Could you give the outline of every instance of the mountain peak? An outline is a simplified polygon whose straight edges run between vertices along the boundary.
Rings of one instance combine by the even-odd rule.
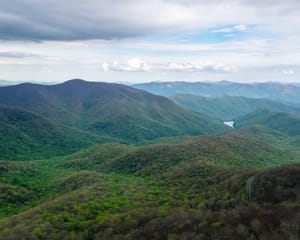
[[[57,84],[58,85],[67,85],[76,84],[91,83],[87,81],[82,79],[71,79],[69,80],[68,80],[64,82]]]
[[[216,121],[206,116],[188,111],[180,107],[167,98],[151,94],[144,91],[120,84],[97,82],[89,82],[79,79],[73,79],[60,84],[48,86],[37,84],[30,88],[22,86],[14,87],[0,88],[0,104],[23,108],[53,121],[73,127],[95,134],[108,136],[126,141],[136,142],[146,140],[151,140],[164,136],[191,135],[215,133],[226,130],[221,121]]]

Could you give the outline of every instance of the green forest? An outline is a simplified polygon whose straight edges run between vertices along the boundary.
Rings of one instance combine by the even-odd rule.
[[[214,239],[229,240],[300,239],[300,137],[299,132],[300,118],[289,110],[267,109],[257,109],[257,101],[248,101],[253,111],[234,118],[235,129],[226,127],[219,117],[185,109],[169,99],[122,85],[89,83],[81,80],[73,80],[60,85],[46,86],[27,84],[0,88],[0,239],[10,240],[67,239],[79,240],[90,239]]]

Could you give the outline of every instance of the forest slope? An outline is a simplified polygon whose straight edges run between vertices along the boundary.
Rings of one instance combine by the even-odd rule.
[[[225,131],[226,127],[219,121],[213,119],[205,115],[196,113],[183,109],[168,99],[160,96],[155,95],[123,85],[106,83],[86,82],[82,80],[72,80],[61,84],[48,86],[35,84],[23,84],[15,86],[0,87],[0,104],[22,108],[37,114],[53,121],[96,134],[108,136],[130,142],[138,142],[146,140],[150,140],[168,136],[189,135],[212,134]]]

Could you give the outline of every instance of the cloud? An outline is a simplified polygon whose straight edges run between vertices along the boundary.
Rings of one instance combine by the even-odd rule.
[[[241,53],[257,53],[261,51],[266,51],[266,50],[274,47],[278,47],[279,42],[272,41],[263,39],[245,39],[247,40],[242,40],[226,42],[214,43],[195,43],[191,44],[187,43],[165,43],[145,41],[134,41],[134,45],[131,40],[131,42],[123,42],[121,46],[131,49],[136,49],[140,50],[145,49],[153,51],[158,51],[185,52],[193,52],[197,54],[200,52],[207,55],[208,52],[216,52],[218,56],[224,53],[238,54]],[[203,55],[198,55],[199,58]]]
[[[0,40],[20,40],[39,41],[52,40],[65,41],[99,39],[118,39],[178,31],[204,29],[219,26],[234,25],[234,27],[218,29],[223,32],[238,31],[246,31],[246,25],[252,24],[271,25],[273,30],[293,33],[298,32],[300,2],[295,0],[280,1],[274,0],[271,5],[268,1],[248,0],[210,1],[198,0],[156,0],[148,1],[126,0],[80,0],[74,1],[48,0],[12,0],[0,2]]]
[[[186,24],[192,22],[191,15],[192,9],[174,4],[168,3],[163,0],[154,0],[153,2],[129,0],[78,0],[73,2],[56,0],[11,0],[11,1],[0,1],[0,30],[1,34],[0,39],[5,40],[18,40],[41,41],[51,40],[66,41],[79,40],[102,39],[118,39],[138,36],[142,36],[175,28]]]
[[[137,58],[133,58],[128,60],[124,62],[114,61],[110,64],[105,62],[102,64],[102,68],[103,72],[115,71],[116,72],[146,72],[151,70],[153,72],[163,72],[167,71],[176,72],[206,72],[227,73],[231,73],[237,71],[237,67],[234,65],[225,64],[220,62],[214,62],[210,61],[202,62],[172,62],[166,63],[162,62],[149,64]]]
[[[288,70],[284,70],[281,72],[285,75],[294,75],[295,73],[293,70],[289,69]]]
[[[247,28],[246,25],[240,24],[241,25],[237,25],[230,27],[226,28],[222,28],[211,31],[214,33],[229,33],[238,32],[242,32],[246,31]]]
[[[237,67],[233,65],[228,65],[223,63],[205,62],[196,62],[180,63],[170,62],[168,65],[168,69],[172,71],[187,72],[214,72],[231,73],[236,71],[237,69]]]
[[[104,72],[108,72],[110,69],[110,67],[108,63],[104,62],[102,65],[102,69]]]
[[[22,58],[35,57],[39,55],[29,53],[19,52],[7,51],[9,52],[0,52],[0,57],[9,58]]]
[[[300,0],[230,0],[226,1],[214,0],[112,0],[81,0],[71,1],[49,0],[2,0],[0,4],[0,49],[1,73],[3,77],[19,79],[58,78],[87,76],[91,79],[105,80],[111,78],[117,80],[125,78],[132,80],[142,77],[149,80],[167,78],[171,79],[214,78],[213,73],[218,73],[215,78],[233,76],[237,79],[284,79],[293,80],[299,78],[300,43]],[[51,69],[53,74],[46,74],[40,69]],[[111,72],[111,74],[99,74],[100,66],[104,72]],[[140,72],[140,74],[131,74],[131,72]],[[221,33],[213,35],[212,31]],[[243,74],[245,68],[250,70]],[[264,70],[257,71],[261,66]]]
[[[131,58],[133,59],[128,59],[127,61],[123,62],[114,61],[110,64],[105,62],[102,64],[102,70],[105,72],[111,71],[124,72],[146,72],[150,70],[150,66],[145,62],[140,59],[136,58]]]
[[[239,31],[241,32],[246,31],[247,28],[246,25],[240,24],[241,25],[237,25],[233,27],[234,30]]]

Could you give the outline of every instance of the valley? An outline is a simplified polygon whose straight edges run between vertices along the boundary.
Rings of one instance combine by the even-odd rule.
[[[55,85],[47,86],[32,84],[24,84],[0,88],[0,158],[0,239],[217,239],[299,239],[300,211],[300,153],[299,130],[300,118],[297,114],[297,104],[241,98],[229,98],[228,105],[226,100],[204,100],[213,103],[214,107],[198,103],[197,109],[208,107],[211,113],[180,106],[171,100],[123,85],[86,82],[78,79]],[[226,108],[231,115],[225,116],[234,119],[234,129],[223,124]],[[251,179],[251,201],[249,201],[249,179]]]
[[[299,0],[278,1],[220,0],[207,1],[185,0],[113,0],[84,0],[70,1],[48,0],[1,0],[0,5],[0,240],[300,240],[300,33]]]

